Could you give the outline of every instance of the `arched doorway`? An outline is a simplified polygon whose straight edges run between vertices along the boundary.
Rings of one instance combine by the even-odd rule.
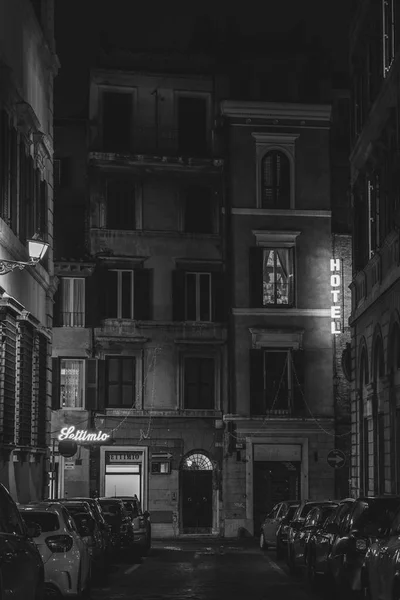
[[[184,534],[197,533],[211,533],[213,522],[213,465],[211,461],[205,454],[200,451],[193,451],[184,457],[182,461],[180,470],[181,486],[181,509],[182,531]]]

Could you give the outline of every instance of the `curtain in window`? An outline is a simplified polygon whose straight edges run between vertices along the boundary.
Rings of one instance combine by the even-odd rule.
[[[272,305],[283,304],[287,305],[292,303],[293,278],[292,259],[292,251],[288,248],[283,248],[279,249],[265,249],[263,259],[263,306]]]
[[[62,360],[61,363],[60,384],[61,390],[61,406],[64,408],[83,408],[83,374],[84,360]]]
[[[84,285],[85,281],[82,277],[82,279],[75,279],[74,281],[73,300],[74,313],[73,325],[83,327],[84,325],[85,299],[84,294]]]

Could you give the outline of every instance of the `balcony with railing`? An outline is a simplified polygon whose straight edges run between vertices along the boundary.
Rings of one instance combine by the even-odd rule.
[[[148,127],[140,126],[133,129],[130,139],[118,143],[98,138],[94,140],[89,153],[89,160],[97,162],[126,162],[158,164],[164,168],[173,165],[180,167],[212,166],[217,167],[222,166],[222,154],[223,150],[217,130],[213,129],[204,132],[204,135],[191,135],[187,131],[185,135],[177,128],[152,126]]]

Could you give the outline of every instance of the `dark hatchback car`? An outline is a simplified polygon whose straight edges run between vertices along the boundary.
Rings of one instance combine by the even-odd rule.
[[[318,505],[315,505],[308,513],[304,522],[300,528],[296,530],[291,543],[291,562],[290,566],[292,573],[299,571],[304,571],[306,565],[308,545],[308,542],[312,534],[321,526],[337,507],[337,503],[329,502],[322,502]]]
[[[329,569],[335,585],[337,597],[343,596],[362,591],[362,583],[361,576],[365,561],[365,557],[369,546],[375,542],[384,531],[388,530],[395,514],[400,506],[400,496],[378,496],[376,497],[360,497],[354,503],[350,512],[339,526],[329,559]]]
[[[81,522],[83,514],[87,513],[88,517],[87,525],[89,526],[89,535],[87,536],[89,540],[89,549],[93,562],[93,569],[103,576],[107,562],[105,541],[95,515],[90,506],[86,501],[69,498],[67,499],[58,499],[59,502],[65,506],[73,518],[77,515],[79,515],[79,522]]]
[[[134,543],[137,550],[140,555],[147,555],[151,547],[151,529],[150,514],[147,510],[143,512],[138,496],[119,496],[118,498],[122,500],[125,508],[132,522],[134,530]]]
[[[27,528],[23,520],[16,504],[5,487],[0,483],[0,598],[18,600],[42,600],[44,592],[44,568],[41,556],[32,538],[39,534],[39,528],[35,526]]]
[[[104,516],[111,529],[110,537],[113,550],[115,552],[122,550],[134,551],[134,531],[133,524],[126,510],[122,499],[102,497],[99,501],[103,511]]]
[[[319,527],[313,532],[308,541],[308,547],[306,553],[306,571],[308,583],[313,587],[317,582],[321,582],[330,575],[329,570],[329,563],[328,559],[330,555],[332,547],[338,533],[341,522],[344,520],[351,510],[355,500],[354,498],[347,498],[340,501],[337,507],[328,519]]]
[[[60,501],[66,500],[75,501],[83,501],[87,503],[90,507],[92,511],[93,515],[96,520],[103,538],[104,542],[103,542],[106,550],[106,554],[111,551],[110,527],[105,519],[104,514],[99,501],[95,498],[87,497],[71,497],[67,499],[61,499]]]
[[[288,531],[290,524],[297,509],[300,503],[299,502],[290,505],[286,513],[282,518],[279,524],[278,528],[276,532],[276,557],[278,560],[282,559],[286,556],[287,550],[287,545]]]
[[[295,574],[298,565],[304,563],[304,542],[302,543],[301,552],[294,553],[294,547],[297,546],[297,538],[299,537],[303,538],[302,534],[300,533],[305,522],[307,516],[312,509],[318,506],[326,505],[331,506],[333,501],[329,500],[313,501],[309,500],[302,500],[295,512],[293,518],[288,527],[287,534],[287,563],[291,574]]]

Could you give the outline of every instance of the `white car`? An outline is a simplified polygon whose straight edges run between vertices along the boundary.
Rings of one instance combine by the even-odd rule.
[[[32,503],[28,505],[19,505],[19,510],[27,526],[37,525],[40,529],[40,534],[34,540],[40,552],[44,565],[47,596],[51,598],[53,593],[55,598],[64,597],[79,597],[89,592],[91,583],[91,560],[88,548],[80,536],[74,522],[66,508],[59,503],[46,501],[41,503]]]

